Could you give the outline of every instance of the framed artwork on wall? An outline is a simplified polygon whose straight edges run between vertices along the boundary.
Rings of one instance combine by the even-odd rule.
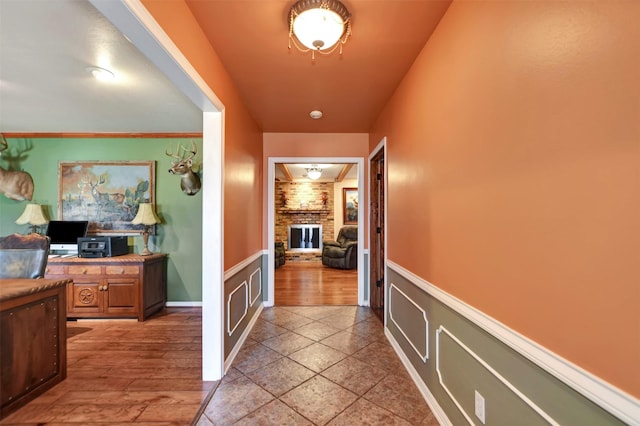
[[[89,234],[140,234],[141,225],[132,225],[131,221],[136,215],[139,203],[148,202],[155,205],[155,161],[82,161],[66,162],[60,161],[58,173],[59,182],[58,215],[59,220],[89,220]]]
[[[352,224],[357,224],[358,218],[358,188],[343,188],[343,222],[345,225]]]

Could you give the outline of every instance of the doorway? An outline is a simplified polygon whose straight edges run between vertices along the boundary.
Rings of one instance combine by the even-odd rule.
[[[384,322],[385,294],[385,262],[386,242],[385,233],[386,229],[385,212],[386,173],[385,166],[385,140],[383,139],[370,158],[369,171],[370,204],[369,211],[370,218],[369,229],[370,253],[370,278],[369,282],[370,298],[370,306],[380,320]]]
[[[275,253],[276,231],[276,206],[280,201],[281,194],[276,193],[275,187],[276,168],[278,164],[355,164],[357,172],[357,189],[358,199],[364,199],[364,159],[356,157],[325,157],[319,158],[297,157],[268,157],[267,203],[268,207],[267,222],[268,245],[269,249],[267,270],[268,278],[266,299],[264,303],[265,307],[273,306],[276,300],[275,293]],[[364,296],[365,292],[364,285],[364,251],[361,243],[357,246],[357,258],[358,268],[353,271],[357,277],[357,305],[364,305]],[[364,212],[358,208],[357,217],[357,224],[364,224]],[[365,233],[363,226],[358,226],[358,240],[363,242]],[[308,208],[308,205],[299,206],[299,199],[295,208]],[[305,274],[309,275],[313,269],[309,269]],[[320,264],[317,272],[321,271],[322,265]],[[298,271],[298,278],[302,272]],[[290,272],[295,275],[295,271]]]

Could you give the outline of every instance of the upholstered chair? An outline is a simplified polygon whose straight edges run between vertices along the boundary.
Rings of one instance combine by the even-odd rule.
[[[284,244],[283,242],[275,242],[275,259],[274,263],[275,268],[277,268],[285,264],[286,260],[286,254]]]
[[[40,235],[36,233],[27,235],[15,234],[4,237],[0,237],[0,278],[43,278],[45,274],[45,270],[47,265],[50,243],[49,237]]]
[[[358,227],[349,225],[341,228],[335,241],[323,241],[322,260],[322,264],[333,268],[346,269],[352,269],[357,268],[357,255],[358,233]]]

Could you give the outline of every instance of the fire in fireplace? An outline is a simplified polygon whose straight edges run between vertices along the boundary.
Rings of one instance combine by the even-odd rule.
[[[322,251],[322,225],[318,224],[293,224],[288,226],[288,249],[292,251]]]

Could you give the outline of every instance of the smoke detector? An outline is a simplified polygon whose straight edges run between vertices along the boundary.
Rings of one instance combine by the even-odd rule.
[[[321,118],[322,118],[323,115],[322,111],[316,110],[314,110],[309,113],[311,114],[309,114],[312,119],[317,120]]]

